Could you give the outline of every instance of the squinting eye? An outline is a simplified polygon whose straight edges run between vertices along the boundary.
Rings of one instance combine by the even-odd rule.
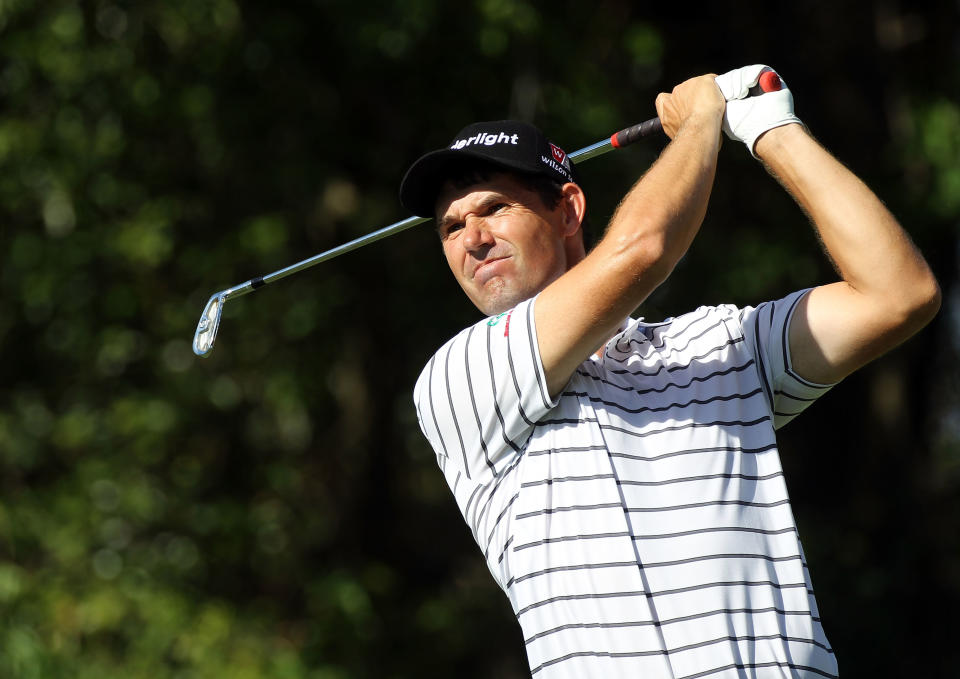
[[[444,228],[441,234],[441,240],[445,239],[453,235],[464,227],[464,223],[454,223]]]

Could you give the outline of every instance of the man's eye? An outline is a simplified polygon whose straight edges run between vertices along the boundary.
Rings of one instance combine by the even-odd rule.
[[[507,203],[497,203],[492,205],[488,212],[491,214],[493,214],[507,207]]]
[[[445,226],[441,234],[441,238],[445,239],[453,235],[464,227],[464,223],[455,223]]]

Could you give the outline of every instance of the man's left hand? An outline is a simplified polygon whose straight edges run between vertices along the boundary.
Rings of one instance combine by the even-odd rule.
[[[749,96],[749,90],[758,84],[761,74],[770,68],[760,64],[736,69],[716,77],[716,83],[727,102],[723,123],[723,130],[730,138],[743,142],[756,158],[755,147],[757,139],[764,133],[774,128],[793,123],[802,124],[795,114],[792,94],[782,80],[782,89],[774,92],[766,92],[756,96]]]

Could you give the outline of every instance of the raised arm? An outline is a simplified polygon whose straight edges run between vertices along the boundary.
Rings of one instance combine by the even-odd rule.
[[[669,94],[661,93],[655,105],[671,142],[654,164],[626,195],[615,213],[604,236],[587,257],[547,287],[536,300],[535,315],[539,347],[551,396],[558,395],[578,365],[614,334],[621,322],[665,279],[688,248],[704,218],[715,174],[725,102],[711,74],[685,81]]]
[[[755,153],[809,215],[842,281],[813,289],[795,310],[790,329],[790,353],[794,371],[807,380],[820,383],[833,383],[907,339],[930,321],[939,308],[940,290],[928,266],[904,230],[871,190],[816,142],[801,125],[791,124],[768,131],[756,140]]]

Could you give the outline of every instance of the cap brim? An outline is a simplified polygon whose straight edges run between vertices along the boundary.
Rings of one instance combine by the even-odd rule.
[[[442,149],[425,154],[410,167],[402,180],[400,188],[400,201],[405,208],[416,216],[431,218],[435,216],[436,202],[445,181],[456,171],[465,166],[476,165],[485,165],[529,173],[528,169],[519,163],[514,164],[507,160],[493,159],[485,155],[464,150]]]

